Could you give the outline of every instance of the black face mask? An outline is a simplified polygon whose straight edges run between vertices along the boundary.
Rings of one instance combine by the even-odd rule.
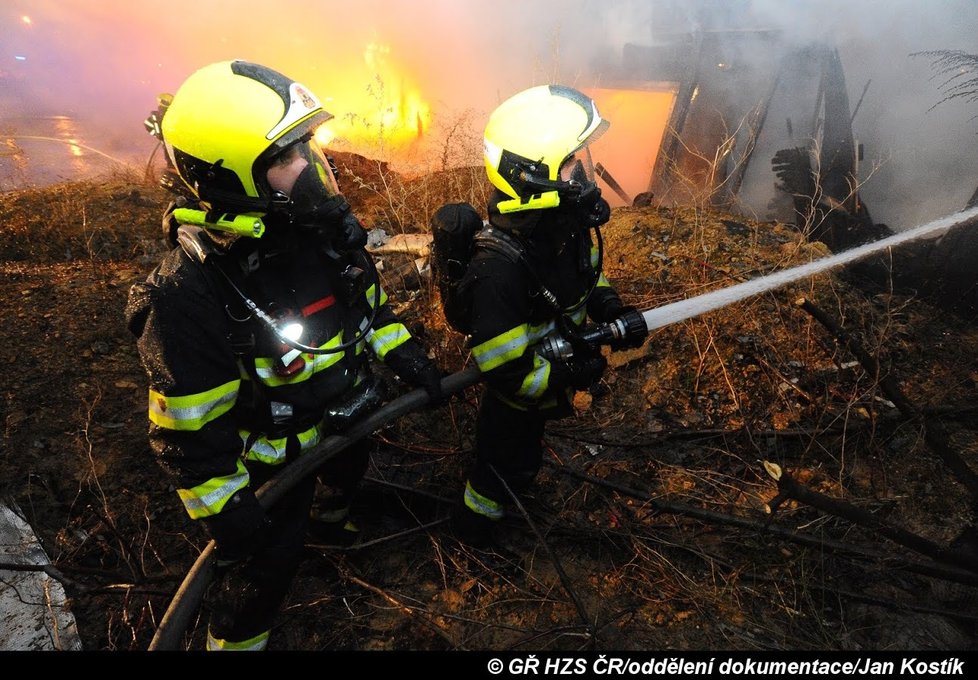
[[[580,194],[561,198],[561,202],[558,210],[568,218],[575,221],[583,227],[588,228],[600,227],[610,219],[610,207],[606,200],[602,197],[600,188],[592,183],[587,183]]]
[[[347,251],[363,248],[367,242],[367,234],[360,222],[353,214],[348,203],[341,194],[330,194],[320,178],[315,164],[309,164],[299,175],[293,187],[288,205],[288,209],[292,222],[299,228],[313,233],[317,241],[336,251]]]
[[[572,158],[570,168],[562,166],[560,178],[577,184],[579,191],[575,193],[562,194],[559,208],[568,218],[580,222],[582,227],[591,228],[598,227],[607,222],[610,217],[610,207],[601,195],[601,191],[590,176],[582,160]],[[587,154],[589,164],[591,155]]]

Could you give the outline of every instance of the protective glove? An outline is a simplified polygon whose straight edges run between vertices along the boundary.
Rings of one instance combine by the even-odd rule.
[[[295,222],[301,227],[311,231],[319,242],[326,244],[338,251],[348,251],[362,249],[367,244],[367,233],[360,221],[352,212],[349,204],[343,196],[339,194],[317,200],[313,200],[294,190],[293,204]]]
[[[441,387],[441,380],[444,374],[433,362],[427,361],[419,367],[416,373],[411,376],[410,382],[413,386],[423,388],[429,396],[429,406],[436,406],[447,400],[447,396],[444,393]]]
[[[575,225],[588,229],[599,227],[609,221],[611,213],[610,207],[606,200],[602,197],[600,188],[593,184],[589,184],[580,195],[562,197],[558,210]]]
[[[607,361],[600,353],[584,357],[575,356],[566,361],[556,361],[552,363],[551,370],[550,385],[557,387],[570,387],[576,390],[586,390],[599,380],[607,366]]]
[[[607,223],[610,219],[611,213],[610,206],[606,200],[600,196],[600,189],[595,189],[599,194],[597,198],[592,204],[587,214],[587,218],[588,222],[591,227],[598,227]]]
[[[179,196],[169,203],[164,211],[161,222],[164,238],[170,247],[174,247],[178,244],[177,235],[177,230],[180,225],[173,216],[173,212],[177,209],[186,207],[191,204],[184,196]]]
[[[395,350],[387,355],[386,362],[395,373],[395,374],[414,388],[424,388],[429,398],[428,407],[436,406],[446,401],[448,397],[441,388],[441,380],[444,374],[434,363],[423,354],[407,355]]]
[[[265,511],[259,504],[253,491],[249,486],[237,492],[229,499],[220,513],[202,519],[209,533],[215,542],[215,556],[219,566],[226,566],[245,560],[268,543],[272,536],[272,524]]]

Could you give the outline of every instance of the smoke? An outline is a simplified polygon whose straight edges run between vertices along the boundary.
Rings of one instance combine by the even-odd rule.
[[[900,228],[961,209],[978,183],[978,155],[971,152],[978,129],[975,106],[958,100],[932,108],[943,96],[929,59],[909,56],[914,52],[949,49],[978,53],[978,5],[971,0],[924,3],[914,0],[752,0],[617,0],[412,0],[362,0],[346,3],[314,3],[298,0],[259,3],[248,0],[100,0],[7,0],[0,11],[0,133],[39,115],[66,115],[78,121],[90,145],[146,158],[154,147],[141,125],[159,92],[173,91],[194,69],[217,60],[240,58],[266,64],[298,79],[314,90],[339,119],[352,119],[401,90],[417,92],[431,110],[434,128],[465,113],[477,129],[496,103],[527,86],[558,81],[583,88],[606,83],[614,73],[626,43],[651,45],[665,33],[691,30],[770,29],[782,32],[784,42],[830,39],[839,47],[853,107],[869,82],[853,126],[866,151],[863,176],[871,175],[862,193],[875,219]]]
[[[753,0],[752,13],[759,23],[768,23],[784,31],[785,40],[830,39],[838,48],[845,71],[851,107],[859,106],[853,122],[854,134],[866,151],[860,174],[865,183],[861,193],[874,219],[900,230],[963,208],[978,185],[978,154],[973,153],[978,137],[978,106],[960,100],[941,103],[943,78],[937,77],[930,59],[915,53],[938,50],[959,50],[978,55],[978,4],[970,0],[943,0],[931,4],[909,0],[823,0],[811,3],[788,3],[777,0]],[[864,99],[858,101],[868,82]]]

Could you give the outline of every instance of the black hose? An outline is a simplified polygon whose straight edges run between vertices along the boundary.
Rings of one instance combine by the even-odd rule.
[[[416,389],[391,401],[343,433],[329,436],[304,455],[292,462],[259,489],[256,494],[262,507],[268,508],[279,500],[304,477],[315,472],[322,463],[359,440],[386,426],[391,422],[426,405],[429,399],[424,389]],[[186,575],[164,615],[148,648],[149,651],[179,649],[181,639],[198,609],[206,589],[214,575],[214,542],[210,541]],[[442,378],[441,387],[445,395],[453,394],[477,383],[483,376],[476,365]]]

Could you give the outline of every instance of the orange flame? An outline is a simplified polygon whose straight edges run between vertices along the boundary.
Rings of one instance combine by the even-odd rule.
[[[335,98],[329,98],[324,103],[325,108],[337,116],[318,131],[316,137],[321,145],[344,145],[370,152],[377,147],[396,154],[407,150],[422,138],[431,118],[431,108],[406,68],[392,60],[390,45],[372,41],[366,45],[362,56],[370,78],[365,83],[362,72],[346,72],[342,81],[332,83],[328,90],[336,94]],[[334,110],[333,100],[343,109]]]

